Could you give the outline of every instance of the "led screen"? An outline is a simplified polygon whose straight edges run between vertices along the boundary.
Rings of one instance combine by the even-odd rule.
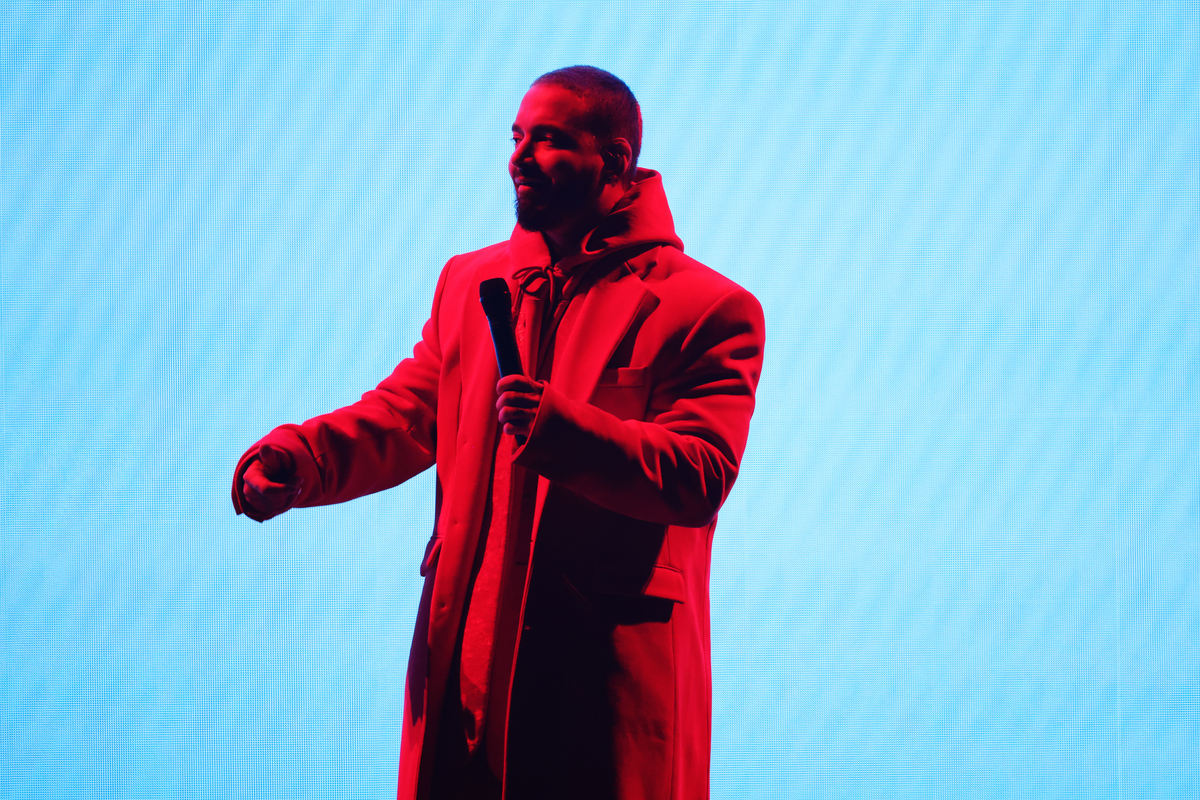
[[[1200,20],[1195,3],[779,2],[195,3],[7,3],[0,13],[0,247],[2,496],[0,798],[363,798],[394,794],[405,668],[421,582],[417,569],[433,523],[433,473],[346,505],[295,511],[260,526],[232,513],[228,483],[240,453],[269,430],[353,402],[412,351],[446,259],[508,238],[513,225],[509,127],[524,91],[538,74],[573,63],[594,64],[622,76],[641,100],[645,132],[641,163],[660,172],[686,252],[752,290],[766,310],[766,357],[748,449],[712,545],[713,798],[1193,798],[1200,794]]]

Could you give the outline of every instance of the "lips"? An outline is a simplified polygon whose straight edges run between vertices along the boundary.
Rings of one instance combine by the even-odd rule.
[[[515,191],[517,197],[532,201],[541,202],[535,199],[545,193],[548,185],[544,182],[537,182],[520,180],[517,184]]]

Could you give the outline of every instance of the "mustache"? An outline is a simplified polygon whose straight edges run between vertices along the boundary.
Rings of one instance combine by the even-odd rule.
[[[537,173],[519,171],[515,180],[528,183],[550,183],[549,179],[544,175]]]

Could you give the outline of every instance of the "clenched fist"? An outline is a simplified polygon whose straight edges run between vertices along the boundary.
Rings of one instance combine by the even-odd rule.
[[[500,379],[496,387],[499,396],[496,405],[499,414],[498,419],[505,433],[515,437],[519,445],[523,445],[529,434],[541,400],[543,388],[541,384],[521,375],[510,375]]]
[[[292,454],[287,450],[268,444],[259,446],[258,457],[246,468],[242,482],[242,496],[248,504],[265,517],[271,517],[286,511],[296,502],[302,487],[302,480],[296,473],[296,463]]]

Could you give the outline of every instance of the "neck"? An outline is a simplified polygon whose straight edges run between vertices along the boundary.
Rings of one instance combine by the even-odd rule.
[[[557,264],[561,261],[576,255],[581,251],[585,235],[599,223],[599,218],[570,229],[558,228],[552,231],[543,231],[550,257],[551,265]]]
[[[578,216],[553,229],[542,231],[548,246],[552,265],[579,253],[586,236],[610,213],[629,187],[617,182],[606,186],[597,199],[596,204]]]

